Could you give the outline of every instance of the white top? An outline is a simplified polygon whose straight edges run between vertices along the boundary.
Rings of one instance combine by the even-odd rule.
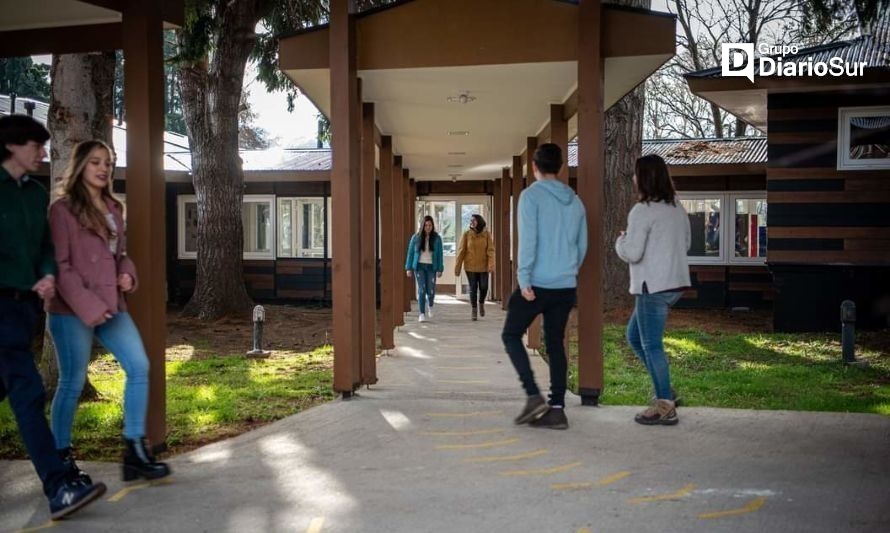
[[[691,232],[687,213],[678,200],[674,206],[664,202],[637,203],[629,213],[626,235],[617,239],[615,249],[620,258],[630,264],[630,294],[643,294],[644,282],[649,293],[654,293],[691,286],[687,256],[687,252],[691,244]]]
[[[418,259],[418,263],[427,264],[433,264],[433,256],[432,251],[422,250]]]
[[[110,231],[111,236],[108,241],[110,251],[113,255],[116,253],[118,240],[117,233],[117,228],[116,223],[114,217],[112,213],[106,213],[105,217],[107,225]]]

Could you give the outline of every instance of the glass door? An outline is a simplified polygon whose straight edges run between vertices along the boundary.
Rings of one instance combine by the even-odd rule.
[[[488,226],[489,231],[491,231],[490,226],[491,201],[489,196],[481,196],[477,197],[464,197],[458,198],[456,211],[460,214],[460,226],[457,232],[457,243],[459,244],[461,235],[468,229],[472,215],[477,214],[482,216]],[[468,283],[465,273],[462,272],[459,278],[455,280],[455,294],[457,298],[464,300],[468,300]]]

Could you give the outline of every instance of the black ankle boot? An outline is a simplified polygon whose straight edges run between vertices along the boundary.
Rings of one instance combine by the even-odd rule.
[[[57,450],[58,455],[67,468],[70,474],[72,479],[87,485],[92,485],[92,481],[91,477],[79,468],[75,462],[71,447],[61,449]]]
[[[485,308],[484,301],[480,301],[478,306],[479,310],[479,314],[481,317],[485,317]]]
[[[155,461],[155,459],[150,453],[144,437],[136,440],[125,439],[125,451],[122,468],[124,481],[130,481],[140,477],[149,480],[161,478],[170,474],[170,470],[167,464]]]
[[[471,319],[472,321],[476,321],[477,319],[477,309],[476,307],[472,307],[471,315]]]

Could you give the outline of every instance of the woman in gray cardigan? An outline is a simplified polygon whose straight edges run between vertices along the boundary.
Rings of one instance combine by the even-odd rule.
[[[690,283],[687,255],[691,240],[690,226],[686,211],[676,198],[676,192],[664,160],[655,154],[637,159],[634,180],[638,203],[630,211],[627,228],[617,239],[615,248],[620,258],[630,265],[630,292],[635,298],[635,307],[627,327],[627,339],[634,352],[646,366],[654,385],[655,398],[650,407],[634,417],[636,422],[648,425],[672,425],[678,422],[671,386],[669,368],[663,345],[663,335],[669,308],[679,300]]]

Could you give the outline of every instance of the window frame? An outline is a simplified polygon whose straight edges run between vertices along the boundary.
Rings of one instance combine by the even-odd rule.
[[[878,114],[884,114],[890,117],[890,106],[856,106],[852,107],[838,107],[837,154],[837,170],[881,170],[890,169],[890,158],[883,159],[850,159],[850,119]]]
[[[248,203],[268,203],[270,210],[270,220],[275,221],[270,226],[270,236],[271,244],[269,252],[245,252],[242,248],[243,259],[252,260],[274,260],[277,246],[277,215],[275,195],[248,195],[244,194],[242,200],[242,207]]]
[[[726,217],[726,191],[693,191],[687,192],[677,191],[677,199],[682,201],[707,200],[718,199],[721,203],[720,213],[721,219],[719,234],[720,244],[718,256],[714,257],[687,256],[689,265],[722,265],[727,264]]]
[[[299,206],[305,205],[309,203],[318,203],[322,211],[323,223],[325,225],[326,211],[326,198],[323,196],[280,196],[276,198],[276,234],[278,234],[278,226],[280,222],[277,216],[281,211],[281,206],[283,202],[287,202],[291,204],[292,216],[295,216],[296,224],[295,230],[292,234],[291,245],[294,255],[283,255],[282,253],[280,240],[276,239],[276,257],[284,259],[323,259],[327,257],[327,252],[323,241],[321,248],[303,248],[302,243],[303,219]],[[306,256],[300,254],[304,251],[310,252],[315,250],[322,255],[316,256]],[[322,240],[324,241],[324,227],[322,229]]]
[[[190,203],[197,203],[195,194],[190,194],[177,195],[177,258],[181,260],[196,260],[198,251],[190,252],[185,250],[185,236],[186,230],[185,221],[186,205]],[[277,224],[272,223],[270,237],[273,247],[270,252],[242,252],[242,259],[274,260],[277,247]],[[270,207],[270,215],[272,219],[277,221],[276,201],[274,195],[244,195],[242,199],[242,206],[247,203],[267,203]]]
[[[716,265],[765,265],[767,257],[735,257],[735,249],[734,245],[736,232],[737,199],[752,200],[762,200],[767,203],[767,211],[769,203],[766,190],[733,191],[678,191],[677,196],[678,200],[698,200],[719,199],[721,203],[720,253],[718,257],[704,257],[688,256],[688,264],[693,266]],[[767,244],[769,238],[767,228]]]
[[[196,195],[178,195],[177,200],[177,258],[183,260],[193,260],[197,258],[197,251],[192,252],[186,251],[186,226],[185,221],[186,209],[186,205],[190,203],[196,203]]]
[[[764,201],[767,205],[767,212],[768,214],[769,204],[766,191],[733,191],[727,193],[728,200],[726,204],[731,205],[731,226],[728,230],[730,234],[733,244],[731,250],[727,249],[727,254],[728,264],[733,264],[762,265],[766,263],[766,257],[735,257],[735,239],[737,219],[737,209],[736,200],[740,199],[747,200]],[[767,251],[769,239],[768,234],[768,224],[767,227]]]

